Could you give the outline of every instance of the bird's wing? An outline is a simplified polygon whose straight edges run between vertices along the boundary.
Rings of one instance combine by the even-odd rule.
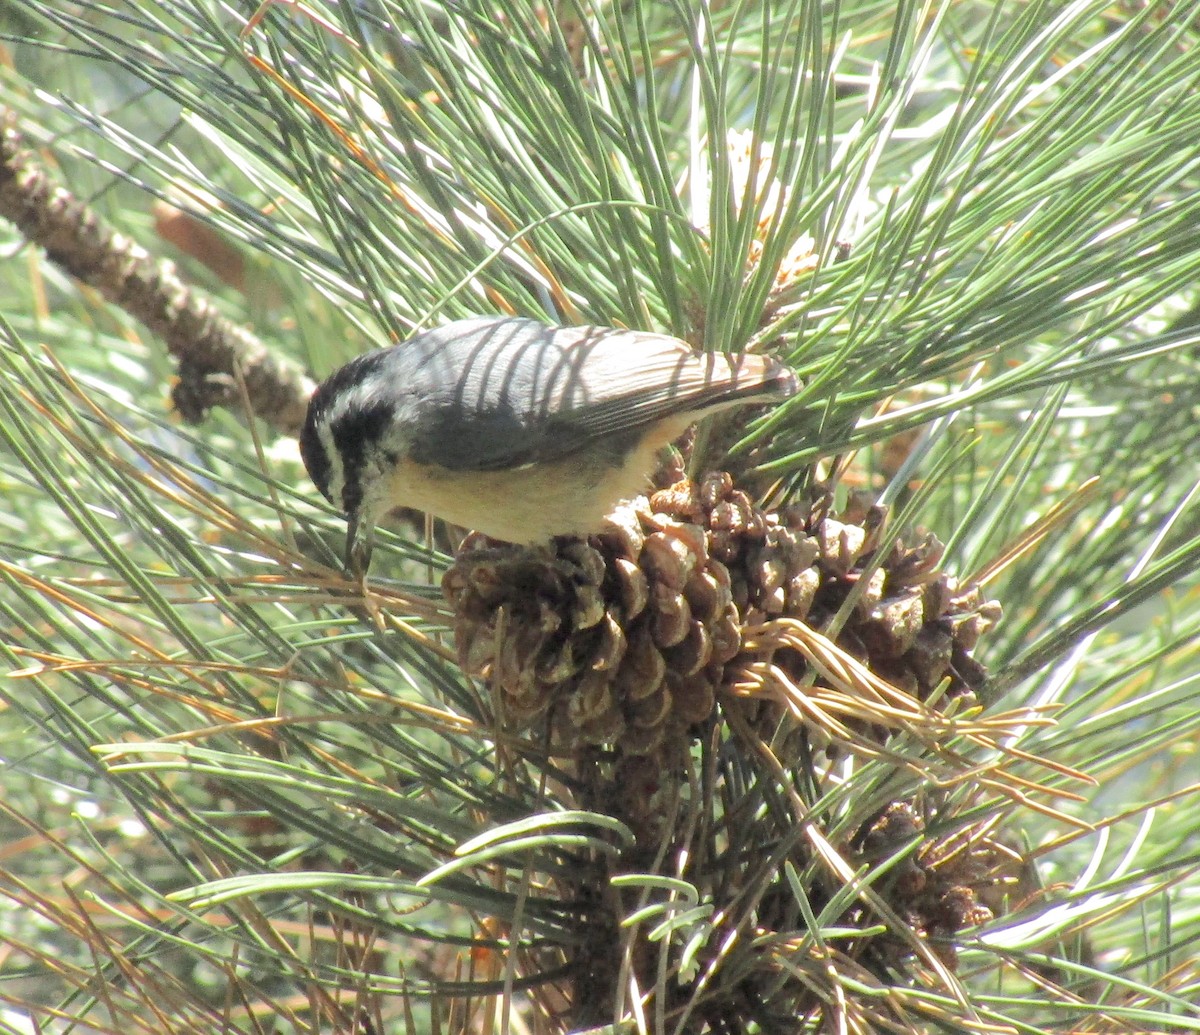
[[[457,470],[499,469],[560,458],[609,438],[615,452],[629,447],[654,422],[687,414],[696,419],[711,410],[756,399],[782,398],[794,391],[795,379],[781,363],[759,356],[726,357],[720,354],[698,354],[679,339],[653,333],[585,327],[551,328],[531,320],[502,318],[459,321],[422,336],[422,384],[434,379],[441,387],[429,404],[410,449],[413,460]]]

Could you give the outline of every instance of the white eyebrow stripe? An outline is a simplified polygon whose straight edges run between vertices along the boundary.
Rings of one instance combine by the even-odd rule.
[[[336,446],[331,424],[328,420],[323,420],[318,424],[317,431],[322,448],[329,462],[328,496],[339,508],[343,508],[344,474],[344,467],[340,453]]]

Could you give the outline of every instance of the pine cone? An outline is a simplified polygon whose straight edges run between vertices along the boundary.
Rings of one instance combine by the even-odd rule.
[[[456,614],[455,639],[463,670],[491,681],[501,716],[522,725],[550,714],[554,750],[614,745],[622,755],[654,755],[712,714],[728,663],[741,653],[744,627],[787,616],[824,631],[854,592],[854,603],[832,639],[888,682],[924,700],[948,678],[946,698],[965,696],[981,683],[985,672],[969,653],[999,614],[999,606],[938,569],[944,548],[931,534],[910,545],[896,541],[882,558],[876,554],[886,514],[856,498],[840,521],[827,515],[827,498],[767,513],[734,485],[730,474],[715,471],[697,482],[686,478],[616,509],[601,533],[586,540],[564,536],[545,549],[502,546],[475,534],[466,539],[442,586]],[[798,682],[808,677],[805,658],[795,650],[780,649],[769,659]]]
[[[923,701],[947,681],[939,706],[961,697],[970,701],[987,674],[970,652],[1001,615],[998,603],[984,599],[977,586],[963,586],[938,567],[945,548],[933,535],[924,534],[912,545],[902,537],[893,542],[884,556],[879,556],[879,544],[887,513],[856,498],[839,518],[828,516],[823,498],[810,505],[793,505],[776,514],[759,512],[741,517],[745,528],[764,526],[762,536],[743,536],[720,553],[731,574],[733,596],[745,625],[757,625],[778,617],[796,619],[821,632],[827,631],[838,647],[892,685]],[[768,658],[800,686],[813,676],[798,651],[777,650]],[[853,594],[851,610],[832,626]],[[876,739],[886,738],[886,730],[873,728]]]
[[[725,662],[740,649],[739,619],[729,592],[729,572],[709,554],[704,528],[654,509],[644,497],[617,509],[601,533],[586,540],[563,537],[546,550],[504,547],[478,536],[468,537],[443,581],[443,592],[456,611],[456,648],[464,671],[490,680],[499,693],[501,714],[525,723],[545,713],[552,715],[555,749],[617,744],[624,755],[650,755],[712,713]]]
[[[956,833],[925,843],[890,871],[893,879],[876,887],[889,899],[889,904],[922,939],[930,939],[929,946],[948,966],[954,967],[957,958],[951,937],[961,930],[993,920],[993,911],[979,899],[1012,869],[1011,854],[987,836],[982,827],[968,827]],[[925,830],[925,822],[909,802],[893,802],[864,836],[861,855],[866,861],[881,862],[900,850]],[[884,954],[895,962],[912,951],[903,939],[884,936]]]

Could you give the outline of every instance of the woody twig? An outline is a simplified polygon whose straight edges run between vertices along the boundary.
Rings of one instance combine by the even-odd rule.
[[[179,378],[172,391],[172,401],[184,419],[197,424],[214,405],[242,411],[244,403],[236,378],[241,376],[254,413],[281,434],[296,435],[303,423],[312,382],[297,368],[271,351],[253,333],[220,314],[212,300],[183,280],[171,262],[153,256],[132,239],[112,228],[91,208],[53,180],[11,125],[0,126],[0,216],[14,223],[28,240],[44,249],[48,258],[71,276],[91,286],[163,340],[177,364]]]

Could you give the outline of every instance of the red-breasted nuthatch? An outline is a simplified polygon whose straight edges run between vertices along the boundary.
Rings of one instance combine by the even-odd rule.
[[[374,524],[391,509],[403,505],[513,543],[545,542],[555,535],[594,533],[617,502],[644,491],[660,450],[705,414],[739,404],[784,399],[796,391],[796,378],[781,362],[757,355],[698,354],[681,340],[660,334],[592,327],[555,328],[524,318],[478,318],[458,321],[353,359],[323,382],[313,394],[300,440],[301,454],[312,479],[324,496],[347,514],[346,566],[362,577],[369,564]]]

